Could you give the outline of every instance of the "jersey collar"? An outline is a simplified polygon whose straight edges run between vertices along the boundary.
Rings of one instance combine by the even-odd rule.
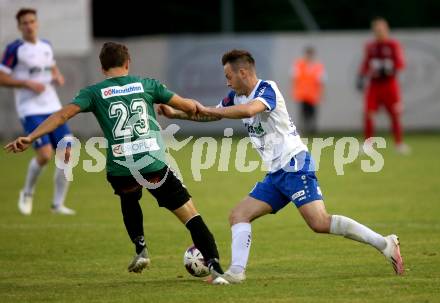
[[[249,98],[253,99],[256,91],[262,81],[263,80],[259,79],[258,80],[256,84],[251,93],[247,96],[246,97],[248,100]]]

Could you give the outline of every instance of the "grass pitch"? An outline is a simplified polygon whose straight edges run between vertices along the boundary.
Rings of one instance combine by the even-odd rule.
[[[399,235],[407,271],[404,277],[395,277],[392,268],[379,253],[370,247],[338,237],[315,234],[307,228],[294,206],[290,205],[276,215],[266,216],[253,223],[253,242],[247,273],[248,279],[243,285],[212,286],[188,275],[182,264],[183,251],[192,243],[189,234],[173,215],[158,207],[146,191],[142,200],[146,238],[152,256],[152,268],[140,275],[128,274],[126,267],[133,254],[133,249],[123,226],[118,198],[113,195],[104,173],[85,173],[80,166],[74,170],[74,178],[66,204],[77,210],[78,214],[72,217],[55,216],[49,212],[52,190],[53,165],[47,168],[40,179],[34,199],[34,212],[29,218],[18,214],[16,202],[32,152],[16,155],[0,154],[1,179],[0,188],[0,302],[280,302],[440,302],[440,200],[439,196],[440,174],[440,141],[438,135],[421,136],[408,136],[407,140],[413,149],[412,156],[396,155],[391,147],[384,151],[385,165],[380,173],[365,173],[360,170],[360,159],[345,167],[344,176],[337,176],[333,164],[333,150],[328,148],[323,151],[318,177],[329,213],[348,215],[383,234],[395,233]],[[263,177],[263,172],[237,173],[231,160],[230,172],[217,172],[218,159],[213,168],[202,172],[202,182],[193,181],[189,167],[192,144],[182,150],[173,154],[178,161],[188,187],[199,210],[215,236],[220,250],[222,263],[226,269],[230,259],[230,231],[227,220],[230,209]],[[256,159],[256,155],[250,151],[248,159]],[[82,159],[91,159],[86,154]]]

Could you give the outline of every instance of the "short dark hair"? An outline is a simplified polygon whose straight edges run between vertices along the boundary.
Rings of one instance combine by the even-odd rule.
[[[18,23],[20,22],[20,18],[25,15],[30,14],[37,15],[37,10],[32,8],[21,8],[16,14],[16,19]]]
[[[223,66],[230,62],[231,65],[244,64],[242,63],[247,64],[251,66],[251,67],[255,67],[255,61],[251,53],[245,50],[233,49],[233,50],[226,52],[222,57],[222,64]]]
[[[99,57],[101,64],[103,70],[109,70],[110,68],[119,67],[123,66],[126,61],[130,59],[130,55],[128,49],[125,45],[113,42],[105,42],[102,47],[100,53]]]

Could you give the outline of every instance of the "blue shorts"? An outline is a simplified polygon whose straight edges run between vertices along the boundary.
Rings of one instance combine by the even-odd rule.
[[[67,136],[71,136],[71,133],[67,125],[68,124],[63,124],[56,129],[52,132],[43,136],[38,139],[34,141],[33,146],[36,150],[37,149],[47,144],[51,144],[54,149],[56,149],[58,144],[63,138]],[[46,119],[51,115],[49,114],[43,114],[41,115],[37,115],[27,116],[21,119],[21,122],[26,133],[29,134],[34,130]]]
[[[275,172],[268,173],[261,183],[259,181],[249,195],[254,198],[265,202],[271,206],[273,210],[272,213],[275,213],[287,205],[291,200],[298,208],[303,205],[316,200],[323,200],[323,198],[315,172],[315,166],[310,154],[304,151],[294,156],[286,167]]]

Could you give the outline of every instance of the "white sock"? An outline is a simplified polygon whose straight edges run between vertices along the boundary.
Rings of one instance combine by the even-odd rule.
[[[231,261],[231,265],[230,269],[235,273],[243,272],[246,267],[249,255],[251,243],[251,223],[238,223],[231,226],[232,236],[232,242],[231,246],[232,252]]]
[[[65,199],[70,182],[66,180],[63,170],[57,167],[55,168],[54,181],[54,186],[55,186],[54,190],[53,207],[56,208],[64,204]]]
[[[37,161],[35,157],[30,161],[28,168],[27,174],[23,191],[25,195],[33,195],[35,187],[36,182],[44,166],[40,166]]]
[[[331,219],[330,232],[331,234],[340,235],[353,240],[369,244],[381,251],[386,247],[387,243],[384,237],[365,226],[347,217],[338,215],[332,215]]]

